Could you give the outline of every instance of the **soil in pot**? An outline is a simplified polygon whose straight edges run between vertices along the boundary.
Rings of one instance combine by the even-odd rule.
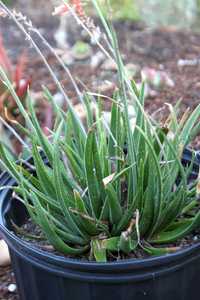
[[[53,254],[63,256],[63,255],[57,252],[48,242],[38,226],[29,219],[27,219],[25,223],[20,227],[13,223],[12,222],[13,228],[13,232],[21,239],[30,243],[35,247]],[[179,250],[184,249],[195,244],[199,243],[200,239],[200,230],[196,230],[191,234],[182,239],[181,239],[174,243],[168,244],[163,244],[162,247],[164,248],[168,247],[175,250],[174,252]],[[110,262],[122,260],[127,259],[146,259],[152,257],[142,249],[137,248],[133,253],[126,255],[122,253],[112,254],[108,257]],[[82,261],[93,261],[94,259],[89,253],[85,253],[85,255],[77,258]],[[195,215],[196,211],[200,209],[200,206],[197,206],[191,213]],[[63,257],[70,258],[74,258],[71,256],[65,256]]]
[[[7,216],[12,215],[16,207],[16,201],[10,201],[11,194],[10,190],[1,195],[0,210],[0,216],[1,230],[6,240],[9,245],[20,294],[20,300],[64,300],[69,299],[82,300],[83,296],[85,300],[131,300],[135,299],[140,300],[166,300],[170,299],[175,300],[184,300],[188,299],[195,300],[198,292],[198,280],[200,272],[200,244],[189,246],[176,253],[161,257],[141,259],[129,259],[113,262],[99,264],[78,260],[66,258],[53,254],[46,250],[38,250],[38,246],[35,246],[20,239],[7,230],[5,226],[5,219],[2,221],[2,215]],[[14,220],[19,226],[22,220]],[[16,208],[20,210],[20,205]],[[176,286],[179,281],[179,287]]]

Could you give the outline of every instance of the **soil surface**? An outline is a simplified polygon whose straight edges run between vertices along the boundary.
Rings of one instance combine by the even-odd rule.
[[[40,227],[36,225],[29,219],[20,227],[14,225],[13,231],[20,239],[25,241],[29,243],[34,247],[43,251],[59,256],[73,259],[74,256],[60,254],[52,245],[50,245],[46,238],[42,233]],[[164,248],[171,248],[171,253],[178,251],[199,242],[200,236],[200,231],[196,229],[192,234],[188,235],[184,238],[180,239],[173,243],[161,245],[160,246],[156,245],[152,245],[153,247]],[[150,257],[151,255],[139,247],[137,247],[136,250],[129,254],[125,254],[120,252],[118,253],[115,252],[109,253],[108,260],[108,262],[113,262],[125,259],[145,259]],[[90,261],[94,261],[94,257],[91,257],[90,252],[84,254],[79,257],[77,256],[78,259],[86,262]],[[190,217],[195,215],[199,209],[199,207],[195,207],[192,212],[192,216],[191,214]]]
[[[200,95],[200,34],[189,32],[176,31],[169,28],[156,30],[153,31],[143,27],[143,25],[125,22],[116,24],[121,50],[126,64],[133,64],[140,70],[145,67],[152,68],[157,71],[162,71],[166,73],[174,83],[174,87],[165,85],[158,89],[154,88],[147,96],[146,107],[150,113],[157,117],[162,117],[166,115],[167,111],[166,102],[174,104],[180,99],[182,99],[181,111],[185,111],[187,107],[193,108],[199,103]],[[38,94],[41,90],[41,85],[45,84],[49,87],[52,93],[59,95],[58,91],[42,61],[36,54],[22,34],[15,27],[10,20],[4,19],[0,21],[0,31],[4,37],[5,43],[14,62],[18,54],[25,50],[28,52],[28,66],[27,71],[30,75],[32,79],[32,89]],[[80,78],[83,82],[91,91],[96,92],[101,88],[102,93],[104,92],[108,94],[112,92],[113,86],[107,83],[109,81],[116,82],[116,71],[107,63],[103,68],[102,65],[105,61],[95,67],[91,65],[91,59],[79,60],[81,61],[74,60],[69,67],[73,75]],[[79,102],[68,78],[53,55],[41,44],[42,52],[54,68],[59,79],[63,79],[63,84],[69,96],[75,104]],[[16,292],[9,292],[8,288],[11,283],[15,283],[11,268],[0,268],[0,299],[5,300],[16,300],[18,297]],[[56,46],[54,35],[55,29],[58,21],[44,20],[42,24],[40,21],[37,25],[47,38],[52,45]],[[190,66],[180,66],[180,59],[182,59],[190,61]],[[135,77],[137,82],[141,81],[140,72],[136,71]],[[69,41],[73,45],[78,30]],[[96,46],[92,47],[93,57],[98,51]],[[66,64],[70,60],[67,56],[68,50],[66,50]],[[200,144],[197,139],[196,145],[197,149]],[[35,41],[39,42],[38,36]],[[82,36],[78,37],[83,39]]]

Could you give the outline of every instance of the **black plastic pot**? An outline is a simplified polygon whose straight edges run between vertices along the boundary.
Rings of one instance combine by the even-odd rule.
[[[127,260],[111,263],[93,263],[70,259],[59,256],[40,250],[16,236],[12,232],[12,228],[10,222],[11,217],[19,225],[24,222],[27,216],[24,206],[18,201],[11,198],[12,191],[9,188],[0,192],[0,230],[9,247],[20,296],[20,300],[83,300],[170,300],[197,300],[199,292],[200,262],[200,243],[194,245],[176,253],[160,257],[156,257],[145,259],[131,260]],[[16,183],[5,172],[0,179],[0,184],[11,186]]]
[[[184,166],[188,166],[192,163],[190,162],[193,161],[193,164],[192,169],[189,175],[188,181],[190,182],[195,179],[197,179],[199,173],[200,161],[200,152],[198,151],[194,151],[188,148],[185,148],[183,152],[182,159],[182,163]],[[193,156],[194,154],[194,158]]]

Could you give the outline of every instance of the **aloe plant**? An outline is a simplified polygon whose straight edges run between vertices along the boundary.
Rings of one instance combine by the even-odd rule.
[[[24,108],[4,70],[0,68],[0,76],[12,95],[27,123],[27,128],[20,128],[28,135],[32,145],[30,152],[34,159],[35,173],[26,169],[22,165],[9,160],[2,145],[0,145],[0,155],[1,161],[4,166],[16,180],[18,185],[13,188],[18,197],[24,203],[33,222],[39,225],[50,244],[59,252],[69,256],[78,257],[82,256],[101,262],[105,262],[111,258],[127,257],[141,249],[151,255],[157,255],[169,253],[178,249],[173,244],[186,237],[200,227],[200,212],[198,208],[197,196],[200,192],[197,179],[189,187],[186,181],[193,165],[186,167],[182,165],[181,160],[183,149],[199,131],[200,104],[190,115],[187,110],[180,119],[178,112],[178,105],[174,108],[169,105],[170,112],[165,124],[161,125],[150,118],[144,109],[144,83],[139,91],[134,81],[129,81],[118,48],[117,40],[110,24],[106,23],[97,2],[93,0],[94,5],[101,19],[110,42],[112,53],[117,65],[119,82],[117,90],[110,101],[112,105],[110,122],[106,122],[103,115],[100,94],[96,104],[98,108],[95,114],[90,103],[96,99],[89,93],[79,95],[85,108],[87,124],[83,124],[77,116],[72,105],[68,102],[68,112],[64,112],[54,101],[49,91],[44,89],[45,96],[52,104],[56,113],[55,125],[50,138],[44,134],[37,119],[32,102],[28,97],[28,113]],[[135,110],[135,122],[129,119],[129,104],[131,100]],[[43,153],[48,160],[48,165],[42,160]],[[62,87],[53,75],[58,86],[62,92]]]
[[[190,169],[182,167],[181,160],[183,147],[187,144],[196,129],[195,125],[200,115],[200,104],[187,119],[184,115],[179,123],[177,119],[176,111],[172,108],[166,126],[162,127],[145,118],[144,114],[138,111],[135,126],[130,128],[125,125],[128,121],[122,104],[119,90],[113,99],[110,124],[105,123],[100,107],[94,119],[88,96],[84,98],[87,114],[87,127],[85,131],[71,111],[65,114],[60,112],[56,127],[52,133],[52,141],[48,140],[41,129],[32,106],[29,104],[29,121],[30,127],[29,135],[32,145],[31,153],[33,157],[36,171],[35,175],[18,164],[11,162],[4,151],[3,146],[0,147],[0,155],[2,162],[19,184],[14,189],[22,198],[33,221],[40,226],[50,243],[60,252],[69,255],[91,254],[98,261],[106,261],[111,253],[123,253],[128,255],[139,247],[151,254],[159,254],[174,251],[174,247],[161,247],[156,245],[173,243],[186,236],[200,226],[200,211],[191,217],[185,212],[194,208],[198,203],[195,199],[197,182],[195,181],[192,187],[187,187],[187,176]],[[138,99],[143,106],[143,87],[141,91],[137,91]],[[45,164],[41,156],[41,148],[48,159],[49,165]],[[128,143],[132,143],[135,155],[133,157]],[[2,76],[6,75],[1,71]]]

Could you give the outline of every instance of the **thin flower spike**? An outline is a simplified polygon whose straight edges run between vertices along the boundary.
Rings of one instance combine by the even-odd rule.
[[[55,7],[54,11],[52,14],[53,16],[58,15],[62,17],[63,16],[69,13],[74,17],[78,23],[79,24],[83,27],[90,36],[91,38],[91,44],[96,45],[94,44],[99,44],[99,41],[101,37],[101,32],[100,28],[95,26],[93,20],[87,16],[85,12],[83,7],[86,3],[86,1],[76,0],[69,0],[68,3]],[[102,47],[100,45],[100,47],[102,51]]]

